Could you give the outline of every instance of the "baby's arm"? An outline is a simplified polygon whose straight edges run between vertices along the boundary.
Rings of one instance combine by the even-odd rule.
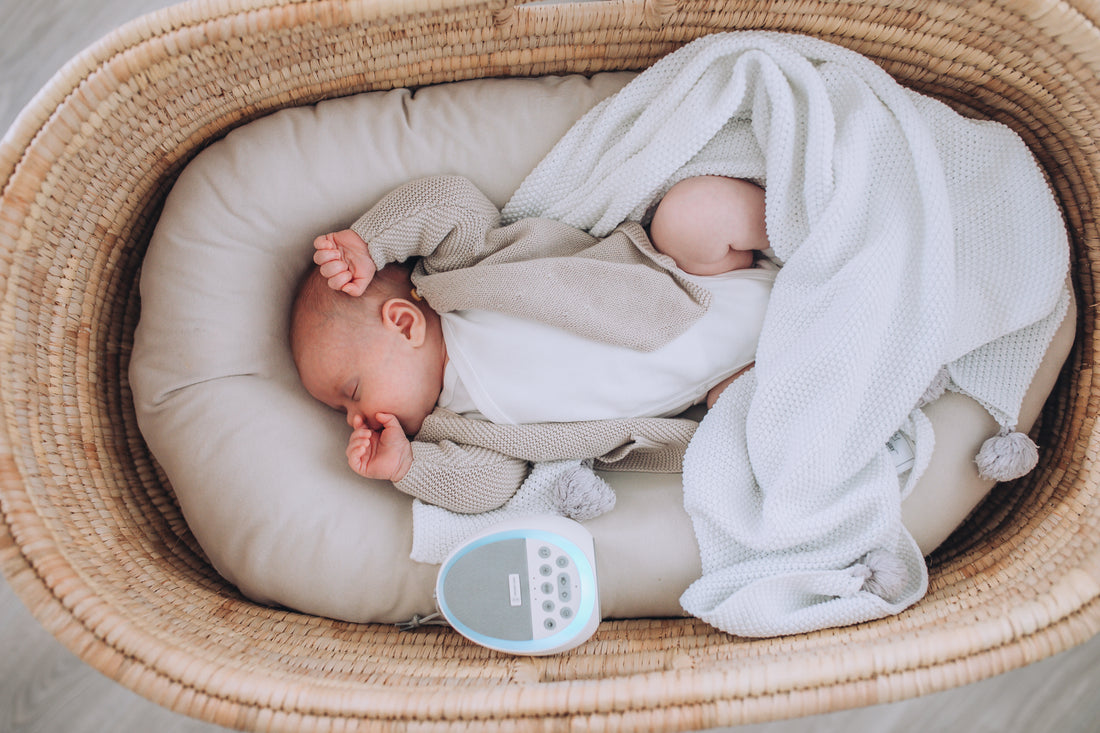
[[[376,417],[383,427],[382,431],[373,431],[357,417],[346,452],[350,467],[358,474],[366,478],[389,480],[404,493],[457,513],[479,513],[498,508],[513,496],[527,476],[530,466],[528,462],[483,447],[462,445],[449,441],[434,443],[408,440],[396,417],[380,412]]]
[[[415,180],[390,192],[347,229],[316,238],[314,260],[331,288],[356,296],[362,294],[378,269],[391,262],[402,262],[412,257],[433,257],[427,271],[434,272],[467,267],[493,252],[487,247],[486,234],[499,226],[499,213],[490,201],[467,179],[457,176],[435,176]]]
[[[493,252],[492,246],[486,239],[488,233],[500,226],[500,214],[491,201],[469,180],[460,176],[432,176],[414,180],[399,187],[386,195],[350,226],[367,243],[375,265],[379,268],[390,262],[402,262],[412,257],[422,257],[426,272],[433,273],[469,267]]]
[[[435,443],[413,440],[412,444],[413,460],[410,469],[402,480],[395,483],[395,487],[407,494],[456,513],[475,514],[499,508],[513,496],[529,473],[530,465],[527,461],[509,456],[487,448],[459,444],[446,440]]]

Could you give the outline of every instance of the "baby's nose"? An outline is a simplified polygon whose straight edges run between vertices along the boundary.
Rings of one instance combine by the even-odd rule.
[[[346,419],[347,423],[353,430],[363,425],[365,422],[361,414],[355,410],[348,410],[346,414]]]

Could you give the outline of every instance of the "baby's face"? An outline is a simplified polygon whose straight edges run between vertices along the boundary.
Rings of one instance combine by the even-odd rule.
[[[370,337],[348,337],[333,329],[318,328],[310,331],[303,339],[298,356],[298,369],[302,383],[313,397],[346,415],[349,426],[354,427],[357,416],[374,431],[382,428],[377,413],[387,413],[396,416],[405,432],[411,436],[419,432],[425,418],[433,410],[442,389],[442,363],[430,350],[411,346],[400,334],[383,333]]]

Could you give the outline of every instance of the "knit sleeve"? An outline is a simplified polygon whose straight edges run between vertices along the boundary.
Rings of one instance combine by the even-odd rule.
[[[398,489],[423,501],[457,513],[472,514],[496,509],[513,496],[529,472],[529,464],[524,460],[513,458],[487,448],[461,445],[447,440],[434,443],[412,441],[413,459],[411,467],[405,477],[394,484]]]
[[[447,271],[471,266],[486,254],[486,236],[489,231],[499,226],[499,210],[467,179],[460,176],[435,176],[415,180],[390,192],[350,227],[365,241],[376,266],[380,269],[390,262],[402,262],[411,257],[432,257],[427,272]]]

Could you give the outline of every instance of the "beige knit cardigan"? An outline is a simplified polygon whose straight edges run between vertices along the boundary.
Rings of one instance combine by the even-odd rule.
[[[641,225],[628,221],[603,240],[551,219],[526,219],[501,228],[499,210],[467,179],[456,175],[417,179],[389,193],[351,226],[367,243],[376,267],[420,256],[411,276],[416,292],[438,313],[477,308],[502,312],[564,328],[591,339],[644,351],[656,349],[683,333],[709,307],[710,293],[676,273],[672,260],[654,249]],[[437,408],[413,440],[413,465],[396,487],[417,498],[455,512],[476,513],[498,508],[518,490],[534,462],[592,458],[596,468],[661,472],[680,472],[683,452],[697,424],[689,419],[641,418],[501,426]]]

